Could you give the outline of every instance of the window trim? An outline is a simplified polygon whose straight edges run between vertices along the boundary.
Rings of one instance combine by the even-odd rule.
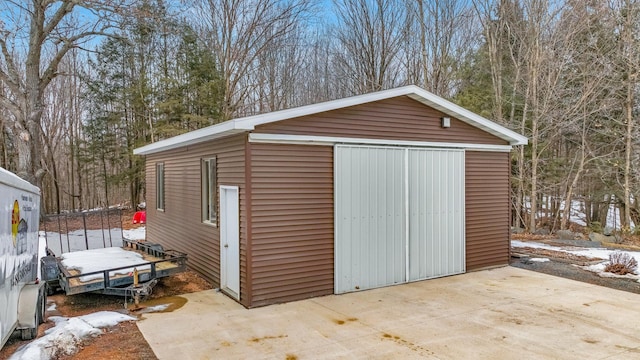
[[[217,184],[217,156],[211,156],[209,157],[205,157],[201,159],[201,217],[202,223],[214,226],[217,226],[218,220],[217,201],[218,203]],[[213,173],[213,177],[211,177],[211,173]]]
[[[165,187],[165,171],[164,162],[157,162],[156,165],[156,210],[164,212],[166,208]]]

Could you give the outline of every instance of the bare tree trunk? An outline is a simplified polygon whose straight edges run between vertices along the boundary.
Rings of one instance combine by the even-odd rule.
[[[634,76],[629,76],[629,79],[627,83],[627,97],[625,103],[626,133],[625,136],[625,156],[624,179],[624,200],[624,214],[621,214],[621,228],[626,229],[630,226],[631,196],[631,160],[633,148],[633,137],[634,121],[633,117],[634,97],[634,88],[635,84]]]
[[[586,156],[584,146],[585,148],[584,140],[585,136],[583,133],[583,143],[580,156],[578,168],[575,173],[573,179],[571,183],[568,187],[565,196],[564,200],[565,206],[562,217],[560,228],[563,229],[567,229],[571,213],[573,192],[582,176],[584,170],[585,160]]]

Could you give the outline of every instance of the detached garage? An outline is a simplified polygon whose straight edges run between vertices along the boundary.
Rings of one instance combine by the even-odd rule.
[[[526,145],[526,138],[415,86],[399,88],[255,116],[236,119],[161,141],[136,149],[134,153],[146,156],[147,194],[147,240],[188,254],[191,267],[247,308],[329,294],[350,292],[456,274],[484,268],[509,264],[509,153],[513,145]]]

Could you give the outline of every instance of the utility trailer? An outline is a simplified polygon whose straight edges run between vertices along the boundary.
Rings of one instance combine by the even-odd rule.
[[[172,250],[164,250],[161,245],[134,240],[123,239],[123,248],[113,247],[79,251],[63,254],[58,257],[52,256],[47,256],[42,259],[42,272],[50,293],[56,288],[60,288],[68,295],[72,295],[91,292],[110,295],[129,296],[135,299],[149,294],[159,278],[170,276],[185,271],[187,258],[186,254]]]
[[[37,274],[39,251],[39,226],[40,190],[36,187],[12,173],[0,167],[0,345],[1,349],[14,331],[20,330],[23,339],[27,340],[36,337],[39,324],[43,322],[46,304],[46,293],[44,283],[38,281]]]

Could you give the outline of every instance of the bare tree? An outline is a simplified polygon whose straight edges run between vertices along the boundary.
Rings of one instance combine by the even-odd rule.
[[[201,34],[218,61],[223,76],[225,97],[222,107],[222,120],[251,112],[252,106],[245,107],[250,95],[256,91],[257,84],[250,77],[259,64],[259,57],[270,51],[276,51],[287,45],[285,40],[289,34],[295,31],[298,25],[308,14],[311,2],[306,0],[286,2],[274,0],[202,0],[197,3],[197,20]]]
[[[476,31],[474,27],[476,16],[469,0],[438,0],[430,1],[419,0],[410,3],[418,23],[420,46],[422,77],[422,84],[424,88],[436,94],[447,97],[452,96],[455,87],[456,71],[461,58],[474,48],[473,44]]]
[[[334,0],[338,21],[332,33],[337,40],[335,51],[335,69],[339,76],[338,82],[352,94],[357,94],[381,90],[390,87],[397,86],[401,77],[398,55],[403,43],[405,24],[406,9],[401,1],[395,0]]]
[[[638,49],[640,42],[640,4],[635,0],[620,0],[612,2],[613,10],[618,13],[617,19],[620,36],[619,59],[624,87],[623,103],[624,113],[622,122],[625,128],[624,137],[624,157],[623,192],[624,212],[621,216],[622,226],[628,228],[630,225],[632,204],[631,199],[632,156],[634,151],[633,141],[637,125],[635,117],[636,109],[636,97],[640,67],[640,53]]]
[[[79,47],[94,37],[106,34],[112,24],[106,14],[116,12],[125,3],[112,1],[44,0],[31,0],[24,2],[4,1],[0,6],[0,12],[6,15],[0,25],[0,80],[5,89],[0,95],[0,103],[11,113],[4,124],[7,132],[12,135],[17,156],[17,171],[20,176],[39,186],[45,173],[43,161],[41,120],[46,106],[44,95],[47,88],[55,77],[59,75],[58,65],[71,49]],[[80,9],[86,13],[83,17],[76,16]]]

